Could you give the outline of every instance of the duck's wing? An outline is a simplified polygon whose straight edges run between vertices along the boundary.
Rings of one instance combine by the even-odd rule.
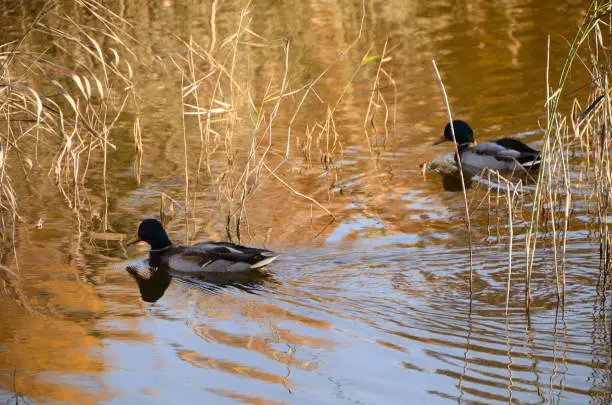
[[[476,145],[469,150],[469,151],[477,154],[491,156],[500,161],[516,161],[524,165],[534,167],[540,163],[540,152],[517,140],[510,138],[503,138],[498,140],[489,142],[484,142]]]
[[[506,149],[516,151],[522,154],[538,155],[539,151],[535,150],[524,143],[518,140],[511,138],[503,138],[492,142],[503,147]]]
[[[249,265],[245,268],[253,269],[265,266],[275,260],[279,255],[269,250],[255,248],[224,242],[204,242],[184,248],[182,255],[184,257],[196,257],[200,259],[202,269],[206,271],[212,271],[210,266],[220,267],[225,264],[236,264],[235,268],[244,267],[239,264]]]
[[[510,138],[503,138],[496,141],[496,143],[502,146],[513,153],[519,152],[519,155],[515,159],[521,164],[525,167],[530,168],[538,168],[541,162],[540,159],[540,151],[534,149],[520,141]]]

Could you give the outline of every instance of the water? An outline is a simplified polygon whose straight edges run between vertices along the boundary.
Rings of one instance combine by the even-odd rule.
[[[168,58],[184,49],[170,33],[209,44],[211,14],[209,3],[167,1],[154,4],[116,4],[118,13],[133,23],[138,42],[134,81],[139,92],[144,151],[140,184],[136,181],[130,115],[121,120],[112,136],[118,151],[109,153],[106,198],[98,155],[80,195],[86,202],[75,214],[42,167],[29,174],[29,182],[13,180],[23,220],[15,230],[15,249],[7,242],[1,248],[0,399],[7,402],[143,404],[158,403],[338,404],[473,403],[608,403],[610,399],[610,311],[596,243],[585,224],[584,209],[578,213],[568,236],[565,306],[558,305],[553,258],[549,243],[544,243],[535,258],[530,312],[524,309],[524,228],[516,221],[508,315],[505,311],[508,276],[507,217],[490,215],[487,206],[473,211],[473,293],[469,289],[470,271],[462,196],[444,170],[421,174],[419,163],[431,161],[444,168],[452,163],[449,146],[431,147],[448,119],[430,61],[435,58],[445,82],[455,116],[470,121],[480,139],[514,135],[537,147],[544,113],[547,34],[551,34],[551,76],[555,77],[567,50],[562,36],[571,37],[584,12],[582,2],[453,2],[367,3],[363,37],[317,86],[317,96],[332,105],[371,44],[371,55],[381,55],[385,40],[392,60],[383,66],[397,84],[397,115],[387,137],[381,129],[380,109],[375,120],[379,131],[366,139],[363,124],[377,63],[363,68],[334,117],[342,148],[332,153],[332,168],[322,165],[316,149],[310,160],[302,158],[292,142],[293,160],[277,172],[295,189],[318,200],[337,217],[334,222],[315,206],[272,179],[266,179],[247,204],[248,227],[242,226],[242,242],[281,251],[282,257],[268,268],[271,277],[224,285],[175,276],[159,300],[145,303],[126,266],[141,266],[147,252],[144,246],[124,248],[118,239],[134,233],[141,218],[159,216],[159,191],[184,204],[185,165],[180,106],[181,83]],[[252,4],[249,29],[270,39],[290,39],[290,91],[316,76],[358,35],[362,5],[313,2],[302,4]],[[197,171],[199,134],[189,123],[186,129],[192,204],[188,216],[179,206],[167,229],[176,242],[226,238],[224,204],[213,180]],[[282,51],[256,48],[237,66],[255,72],[252,93],[261,99],[269,81],[283,76]],[[19,36],[37,8],[8,2],[11,26],[3,42]],[[217,47],[234,28],[242,5],[217,5]],[[309,98],[296,123],[295,135],[303,138],[308,124],[325,118],[325,105]],[[269,165],[276,166],[285,150],[286,124],[294,110],[283,106]],[[249,149],[251,133],[234,140],[240,157]],[[220,153],[212,155],[211,170],[217,175],[226,158]],[[468,196],[476,202],[485,197],[482,188],[472,187]],[[393,88],[384,82],[385,101],[393,103]],[[578,86],[587,79],[578,75],[572,79]]]

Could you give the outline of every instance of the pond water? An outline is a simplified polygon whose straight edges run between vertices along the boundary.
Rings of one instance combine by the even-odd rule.
[[[123,245],[144,217],[159,217],[161,192],[175,200],[173,218],[166,224],[171,238],[180,243],[226,239],[227,190],[220,186],[226,160],[221,149],[209,155],[210,176],[201,164],[200,133],[192,120],[183,125],[181,97],[188,85],[177,73],[188,40],[220,53],[230,44],[222,42],[235,31],[245,4],[168,0],[120,2],[108,6],[132,24],[134,85],[141,98],[120,120],[110,136],[117,149],[109,152],[106,179],[102,174],[100,157],[95,158],[79,195],[87,202],[73,209],[42,163],[36,164],[27,179],[12,177],[22,219],[14,229],[14,246],[6,237],[2,246],[3,284],[0,315],[0,400],[9,403],[210,404],[356,404],[521,403],[609,403],[612,391],[610,373],[610,311],[599,261],[599,246],[578,211],[568,234],[565,301],[558,305],[552,249],[545,241],[534,258],[531,307],[525,311],[525,229],[516,224],[508,311],[506,315],[508,272],[508,219],[487,207],[472,212],[473,281],[470,295],[469,242],[465,226],[463,195],[443,170],[422,174],[420,164],[433,161],[439,167],[453,165],[450,145],[431,147],[448,120],[440,88],[430,61],[435,58],[448,92],[454,116],[470,122],[481,140],[511,135],[539,148],[545,119],[547,37],[551,36],[551,77],[556,77],[586,6],[580,1],[478,0],[390,1],[354,2],[254,2],[244,16],[250,30],[271,43],[270,49],[254,46],[237,58],[235,73],[248,77],[255,104],[263,97],[270,82],[277,93],[284,73],[283,37],[289,44],[287,91],[296,91],[329,67],[296,117],[292,135],[302,139],[322,121],[366,55],[387,56],[379,86],[384,99],[374,99],[376,134],[363,129],[379,62],[365,64],[348,87],[332,121],[338,136],[336,149],[315,150],[308,160],[292,138],[290,157],[275,173],[297,192],[313,198],[336,216],[334,221],[312,201],[296,194],[267,172],[260,173],[261,185],[248,197],[240,242],[281,252],[283,256],[267,268],[270,277],[223,284],[175,276],[159,300],[145,303],[126,266],[144,266],[148,247]],[[21,37],[43,4],[5,1],[3,43]],[[287,125],[303,94],[297,92],[280,110],[268,165],[276,168],[285,152]],[[246,155],[251,144],[250,120],[258,117],[246,115],[234,124],[235,162]],[[141,125],[143,155],[140,163],[134,157],[132,122],[137,114]],[[487,199],[481,187],[467,190],[471,201]],[[88,24],[76,4],[73,18]],[[578,75],[571,79],[579,86],[589,79]],[[388,104],[389,120],[383,125],[384,103]],[[263,41],[254,35],[243,43]]]

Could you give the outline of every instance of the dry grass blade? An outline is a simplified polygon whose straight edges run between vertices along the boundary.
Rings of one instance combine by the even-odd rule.
[[[582,151],[586,155],[587,165],[586,173],[580,182],[587,181],[592,185],[590,198],[594,199],[598,208],[595,223],[599,224],[600,244],[604,262],[608,260],[607,253],[607,221],[609,201],[609,190],[612,186],[609,159],[609,150],[611,139],[609,135],[610,119],[610,101],[607,80],[611,72],[608,63],[599,61],[600,57],[606,60],[610,57],[610,44],[604,42],[600,27],[601,23],[610,24],[610,2],[591,1],[583,22],[578,28],[555,88],[550,89],[548,69],[549,57],[547,59],[547,125],[542,156],[542,163],[537,182],[531,214],[531,219],[526,237],[526,253],[527,259],[525,297],[525,304],[528,309],[531,301],[531,281],[535,256],[538,244],[541,214],[547,205],[551,211],[550,218],[553,229],[553,248],[556,256],[558,248],[557,229],[556,223],[562,220],[562,256],[563,270],[560,278],[558,266],[555,262],[556,279],[560,298],[563,300],[566,242],[573,194],[580,191],[571,184],[568,166],[568,156],[575,138],[579,140]],[[586,67],[593,79],[587,108],[579,115],[578,119],[571,118],[574,137],[566,135],[566,122],[559,113],[563,92],[576,59],[586,66],[579,54],[582,49],[587,47],[593,67]],[[563,217],[557,218],[553,212],[559,198],[563,198]]]
[[[463,170],[460,159],[456,159],[458,164],[464,200],[466,217],[465,219],[467,227],[469,246],[469,255],[470,277],[469,281],[470,295],[472,294],[473,270],[473,261],[472,238],[470,215],[466,187]],[[441,77],[436,65],[435,60],[431,60],[437,77],[441,87],[447,111],[449,120],[452,124],[453,120],[451,110],[445,88]],[[453,125],[450,125],[455,148],[455,156],[459,156],[458,144],[457,144]]]
[[[263,166],[268,172],[282,184],[295,194],[311,202],[321,209],[333,219],[335,219],[335,217],[331,211],[330,211],[313,198],[303,194],[296,190],[287,183],[282,179],[271,169],[264,163]]]
[[[290,120],[287,131],[287,138],[285,152],[285,159],[289,158],[291,138],[291,132],[293,124],[297,117],[299,112],[310,92],[313,91],[314,87],[343,56],[357,44],[361,38],[366,14],[365,9],[365,0],[362,3],[362,16],[359,31],[355,40],[348,45],[344,50],[340,52],[332,62],[312,81],[309,84],[294,92],[288,93],[284,96],[295,94],[304,90],[304,94],[300,100],[296,109]]]
[[[87,174],[91,157],[101,151],[106,162],[107,148],[117,149],[111,139],[114,125],[127,107],[126,100],[134,95],[133,86],[126,81],[126,75],[106,60],[103,44],[109,37],[103,32],[109,32],[125,22],[103,5],[90,1],[78,1],[74,4],[87,15],[87,26],[63,13],[62,8],[52,7],[53,2],[45,3],[25,34],[3,61],[3,72],[0,81],[0,90],[5,97],[0,107],[0,112],[6,123],[5,146],[18,153],[8,153],[8,148],[1,153],[5,162],[2,166],[0,214],[3,220],[19,219],[17,202],[22,186],[15,189],[11,186],[11,177],[16,175],[10,163],[18,159],[28,181],[28,172],[47,168],[69,207],[78,211],[82,205],[81,185]],[[34,31],[45,36],[49,45],[44,51],[36,54],[24,50],[30,48],[30,32]],[[104,98],[110,86],[114,86],[117,81],[126,84],[124,97],[119,99],[119,103]],[[90,65],[83,59],[76,60],[74,48],[82,49],[91,56]],[[91,82],[97,88],[99,97],[94,97]],[[119,51],[114,49],[115,60],[119,60]],[[106,182],[106,163],[102,170]],[[104,77],[104,81],[98,80],[98,75]],[[88,156],[84,163],[83,156]]]

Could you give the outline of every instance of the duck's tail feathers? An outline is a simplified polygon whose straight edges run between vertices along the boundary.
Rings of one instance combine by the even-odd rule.
[[[263,259],[251,265],[250,269],[257,269],[265,266],[271,263],[279,257],[279,255],[273,252],[264,252],[260,254],[263,258]]]
[[[518,163],[527,170],[539,168],[541,163],[541,156],[539,151],[535,151],[538,153],[530,154],[525,153],[520,155],[517,159]]]
[[[520,164],[527,169],[536,169],[540,167],[541,161],[539,157],[531,161],[523,162]]]

